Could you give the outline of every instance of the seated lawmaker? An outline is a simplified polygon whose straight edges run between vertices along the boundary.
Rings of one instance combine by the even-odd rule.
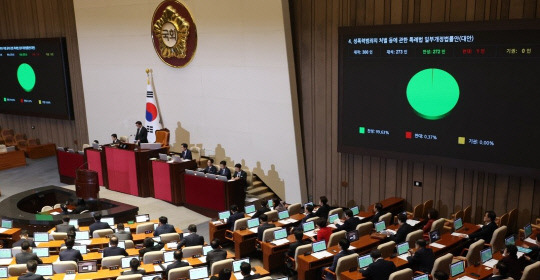
[[[274,209],[275,210],[278,212],[281,212],[287,210],[287,206],[286,208],[284,201],[282,201],[278,198],[277,197],[273,199]]]
[[[493,275],[487,280],[506,280],[509,275],[507,266],[501,261],[499,261],[493,268]]]
[[[62,217],[62,223],[57,225],[56,224],[55,232],[64,232],[66,233],[70,231],[70,230],[75,231],[76,231],[76,228],[72,225],[69,224],[70,220],[70,217],[66,215]]]
[[[227,252],[223,249],[221,248],[219,239],[215,239],[211,241],[210,245],[213,249],[207,253],[206,260],[209,270],[211,269],[213,263],[217,262],[218,261],[225,260],[227,256]]]
[[[204,237],[200,235],[197,234],[197,226],[191,223],[188,227],[189,235],[185,235],[180,241],[177,246],[177,248],[194,246],[203,245],[204,245]]]
[[[213,165],[214,161],[213,159],[209,158],[207,162],[207,166],[208,167],[204,168],[202,172],[206,174],[217,174],[217,167]]]
[[[433,268],[435,257],[431,248],[426,248],[427,244],[426,240],[422,239],[418,239],[415,244],[416,249],[415,253],[411,248],[409,251],[410,256],[407,257],[407,260],[412,267],[416,271],[421,271],[427,274],[430,274]]]
[[[228,169],[226,165],[226,161],[224,160],[223,159],[220,163],[220,170],[219,170],[217,175],[224,176],[229,180],[231,179],[231,173],[229,169]]]
[[[305,216],[300,222],[297,227],[291,227],[290,233],[291,231],[291,233],[295,231],[296,230],[303,230],[303,223],[306,223],[308,219],[316,217],[317,216],[313,213],[314,207],[314,206],[310,204],[311,205],[306,205],[304,208],[304,212]]]
[[[471,234],[467,237],[472,241],[476,241],[480,239],[483,239],[485,243],[490,243],[492,236],[494,232],[498,227],[496,223],[495,224],[496,215],[494,211],[486,211],[483,219],[485,224],[481,229],[481,230]]]
[[[316,216],[322,219],[328,219],[328,215],[330,210],[330,206],[328,204],[328,198],[325,196],[321,196],[319,202],[320,207],[319,207],[315,213],[315,217]]]
[[[59,256],[60,261],[83,261],[82,253],[78,250],[73,249],[73,247],[75,243],[74,239],[70,238],[69,238],[65,240],[66,249],[62,251],[60,251]]]
[[[31,260],[26,263],[27,271],[25,274],[18,277],[19,280],[44,280],[44,278],[42,275],[36,274],[37,267],[38,263],[34,260]]]
[[[143,275],[147,273],[146,272],[143,268],[139,269],[140,263],[140,262],[138,259],[134,258],[130,260],[130,270],[123,271],[121,274],[122,275],[126,275],[139,274]]]
[[[117,233],[116,231],[113,235],[118,238],[119,241],[132,240],[133,240],[132,235],[130,230],[125,230],[125,227],[123,223],[118,223],[116,229],[117,227]]]
[[[238,206],[236,205],[231,205],[231,206],[230,210],[231,214],[227,221],[228,226],[229,225],[231,231],[232,229],[233,231],[235,222],[239,219],[244,218],[244,212],[239,211]]]
[[[182,143],[181,146],[182,151],[180,155],[181,158],[185,160],[192,160],[192,152],[188,149],[188,145],[186,143]]]
[[[263,214],[259,216],[260,224],[258,228],[257,234],[257,238],[258,240],[263,242],[263,234],[266,229],[274,228],[275,226],[275,224],[271,223],[268,222],[268,216],[265,214]]]
[[[423,232],[426,234],[430,232],[433,222],[437,220],[439,218],[439,214],[437,210],[432,208],[433,209],[428,210],[428,220],[426,224],[423,228]]]
[[[89,231],[90,237],[92,237],[94,231],[102,229],[111,229],[111,228],[108,223],[104,222],[101,222],[101,217],[102,217],[101,213],[97,212],[93,215],[95,222],[89,226]]]
[[[540,234],[536,234],[536,245],[529,246],[529,245],[525,244],[521,245],[524,247],[533,250],[529,253],[524,255],[523,258],[525,259],[526,263],[524,263],[525,266],[532,263],[540,261]]]
[[[246,262],[242,262],[240,266],[240,270],[243,277],[242,279],[244,280],[248,280],[257,279],[261,278],[260,274],[256,274],[252,275],[251,274],[252,271],[250,263]]]
[[[372,223],[375,224],[378,222],[379,222],[379,218],[383,215],[387,213],[383,211],[383,205],[380,203],[376,203],[373,210],[375,214],[373,216],[371,220]]]
[[[30,246],[30,242],[28,240],[24,240],[21,245],[21,252],[17,254],[16,254],[15,258],[17,264],[26,264],[29,260],[34,260],[40,264],[42,264],[43,263],[41,259],[34,253],[32,253],[32,250]]]
[[[340,225],[338,224],[340,220],[338,219],[334,220],[334,224],[336,224],[337,231],[344,230],[347,232],[355,230],[360,221],[357,217],[355,217],[350,209],[348,209],[344,211],[345,217],[345,221]]]
[[[25,241],[27,241],[30,243],[30,247],[34,247],[33,248],[37,247],[34,241],[28,238],[28,232],[26,229],[22,229],[20,233],[20,239],[12,244],[12,248],[17,247],[22,247],[22,243]]]
[[[296,241],[290,244],[289,247],[287,254],[289,257],[294,258],[296,250],[299,246],[305,245],[309,243],[309,241],[307,240],[303,241],[303,236],[304,234],[302,230],[295,230],[294,233],[295,239]]]
[[[329,241],[330,236],[332,233],[332,228],[328,227],[327,224],[327,220],[325,219],[319,219],[316,223],[317,225],[317,229],[315,229],[317,236],[316,234],[316,239],[311,237],[312,241],[320,241],[324,240],[327,246]]]
[[[70,213],[73,214],[78,214],[82,212],[83,211],[88,210],[88,206],[86,204],[85,200],[81,198],[77,200],[76,208]]]
[[[159,219],[159,223],[157,227],[154,232],[154,236],[158,236],[165,233],[176,233],[176,231],[173,225],[169,224],[168,223],[168,218],[164,216],[161,216]]]
[[[261,208],[259,208],[256,212],[252,217],[252,218],[256,218],[265,213],[271,211],[271,210],[268,206],[268,201],[266,200],[261,200]]]
[[[177,268],[185,267],[190,265],[189,263],[182,260],[183,258],[183,254],[182,250],[175,250],[173,254],[174,262],[173,262],[166,267],[163,271],[163,277],[166,278],[167,278],[170,270]]]
[[[383,259],[380,250],[376,249],[371,251],[370,255],[373,260],[373,262],[365,269],[360,270],[363,276],[368,280],[388,280],[390,275],[391,274],[396,271],[396,266],[392,261],[388,261]]]
[[[122,142],[118,139],[117,134],[113,133],[112,135],[111,133],[111,138],[112,142],[110,143],[115,144],[119,144]]]
[[[401,213],[397,215],[399,227],[395,235],[389,235],[389,239],[397,244],[399,244],[405,241],[408,234],[413,231],[413,227],[406,222],[407,220],[407,215],[403,213]]]
[[[155,243],[153,239],[149,237],[146,237],[143,242],[144,248],[139,250],[139,255],[141,258],[143,257],[145,253],[153,251],[159,251],[163,248],[165,244],[162,242],[161,241],[154,245]]]
[[[523,261],[519,260],[517,256],[518,250],[518,248],[514,245],[506,245],[506,247],[503,252],[503,258],[499,261],[502,261],[506,266],[508,270],[508,276],[513,278],[514,279],[521,279],[522,273],[522,267]]]
[[[447,280],[449,279],[449,275],[446,272],[438,270],[433,274],[433,279],[436,280]]]
[[[119,240],[116,236],[112,236],[114,237],[111,237],[109,243],[109,247],[105,247],[103,251],[103,257],[114,256],[118,256],[122,255],[124,256],[128,256],[127,252],[124,248],[118,247]]]
[[[210,280],[230,280],[231,278],[232,272],[230,269],[226,268],[225,268],[221,270],[217,276],[215,275],[214,274],[211,278],[210,276]]]
[[[330,271],[335,272],[335,271],[337,267],[338,260],[342,257],[347,256],[354,253],[354,251],[353,250],[349,250],[350,242],[348,239],[344,238],[339,241],[340,252],[338,253],[334,256],[332,265],[328,268]],[[326,279],[329,280],[335,279],[334,275],[329,273],[326,273]]]

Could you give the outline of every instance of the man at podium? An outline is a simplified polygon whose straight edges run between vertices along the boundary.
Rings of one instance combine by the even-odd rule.
[[[136,123],[137,131],[135,137],[135,141],[138,143],[148,143],[147,134],[147,130],[146,128],[142,126],[142,122],[141,121],[137,121]]]

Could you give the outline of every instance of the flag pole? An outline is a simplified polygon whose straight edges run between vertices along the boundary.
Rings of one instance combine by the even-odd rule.
[[[156,92],[156,90],[153,77],[153,69],[149,68],[151,69],[148,69],[150,74],[149,77],[148,83],[150,84],[150,82],[152,83],[152,87],[154,92],[154,96],[156,104],[156,105],[159,109],[159,101]],[[159,119],[159,123],[160,123],[163,128],[163,120],[161,112],[161,110],[158,110],[158,114],[160,118]]]

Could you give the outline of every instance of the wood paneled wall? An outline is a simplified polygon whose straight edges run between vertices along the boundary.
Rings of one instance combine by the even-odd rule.
[[[42,38],[53,37],[66,37],[75,121],[71,121],[12,115],[0,114],[0,129],[14,129],[16,133],[24,133],[30,138],[39,138],[42,143],[55,143],[60,146],[76,147],[81,148],[83,143],[88,143],[88,134],[79,55],[73,4],[73,0],[0,0],[0,39]],[[35,125],[35,129],[30,128]]]
[[[308,194],[316,201],[320,195],[327,195],[334,205],[352,205],[356,203],[365,207],[386,197],[397,196],[405,198],[409,208],[426,200],[433,199],[442,216],[447,217],[452,213],[469,205],[473,205],[473,218],[479,223],[484,210],[494,209],[498,215],[517,207],[520,212],[518,223],[519,227],[540,216],[540,182],[530,178],[488,173],[481,171],[420,162],[359,155],[337,153],[338,67],[338,26],[350,26],[464,21],[483,21],[505,19],[540,18],[540,0],[290,0],[293,35],[302,120],[303,145],[305,153]],[[422,181],[423,187],[412,187],[413,180]]]

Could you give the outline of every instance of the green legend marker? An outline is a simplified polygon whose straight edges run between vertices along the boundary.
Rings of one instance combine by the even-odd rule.
[[[17,72],[17,78],[19,83],[23,89],[24,91],[28,92],[32,91],[35,85],[36,81],[36,77],[35,73],[33,69],[30,65],[26,63],[23,63],[18,67]]]
[[[359,133],[361,134],[365,134],[365,127],[359,127]]]
[[[414,75],[410,80],[407,86],[406,93],[409,104],[420,117],[430,120],[436,120],[444,117],[454,108],[458,101],[459,97],[459,85],[453,76],[447,72],[443,70],[435,68],[431,68],[422,70]]]

